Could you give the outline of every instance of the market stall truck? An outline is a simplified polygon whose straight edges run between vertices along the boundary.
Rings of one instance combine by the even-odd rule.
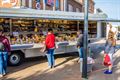
[[[25,58],[37,57],[41,56],[45,56],[45,53],[40,52],[40,49],[45,45],[43,44],[17,44],[15,45],[11,45],[11,50],[12,48],[11,54],[9,56],[9,60],[8,61],[9,65],[15,66],[19,65],[23,62]],[[77,52],[77,49],[75,45],[77,43],[73,42],[69,42],[66,41],[62,42],[57,42],[56,45],[57,46],[59,47],[56,49],[55,50],[55,54],[69,53],[73,52]]]

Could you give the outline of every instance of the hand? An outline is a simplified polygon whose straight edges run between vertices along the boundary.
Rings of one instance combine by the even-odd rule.
[[[77,48],[79,48],[81,47],[77,45]]]
[[[57,44],[55,47],[55,49],[58,49],[59,48]]]

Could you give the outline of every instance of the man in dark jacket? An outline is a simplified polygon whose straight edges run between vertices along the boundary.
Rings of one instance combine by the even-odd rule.
[[[83,36],[82,31],[78,31],[77,34],[78,38],[77,36],[77,46],[79,54],[80,60],[83,58]]]
[[[51,68],[53,68],[55,63],[54,59],[54,55],[55,43],[55,37],[53,33],[53,31],[50,27],[50,29],[48,29],[48,34],[47,34],[45,42],[47,50],[47,57],[50,69]]]
[[[10,52],[10,47],[9,40],[3,35],[3,31],[4,30],[0,29],[0,49],[1,47],[0,52],[0,77],[3,77],[6,73],[7,66],[8,52]]]

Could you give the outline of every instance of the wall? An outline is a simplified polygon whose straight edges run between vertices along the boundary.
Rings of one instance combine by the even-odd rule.
[[[0,0],[0,7],[5,8],[20,7],[20,0],[10,0],[6,1]]]
[[[89,13],[94,13],[94,6],[95,4],[93,0],[89,0]],[[81,0],[82,4],[84,4],[84,0]],[[83,13],[84,11],[84,6],[82,9]]]
[[[67,2],[66,7],[67,12],[68,10],[68,6],[69,4],[73,6],[73,12],[76,12],[76,8],[78,8],[80,12],[84,12],[84,7],[83,6],[84,0],[66,0],[66,4]],[[22,0],[10,0],[10,2],[4,2],[3,6],[2,4],[2,0],[0,0],[0,7],[10,8],[13,7],[20,7],[21,6],[21,2],[20,1]],[[94,13],[94,4],[95,4],[93,0],[89,0],[89,7],[90,5],[89,10],[90,13]],[[64,11],[64,5],[65,7],[64,2],[64,0],[59,0],[59,9],[57,10]],[[36,0],[32,0],[32,8],[35,9],[36,9]],[[29,6],[29,0],[26,0],[25,2],[25,6],[23,6],[28,8]],[[43,0],[40,0],[40,8],[42,11],[43,7]],[[53,7],[51,6],[46,6],[46,10],[53,10]],[[56,0],[53,1],[55,2]],[[54,8],[55,10],[55,7]]]
[[[73,12],[76,12],[76,8],[78,8],[81,13],[82,11],[82,5],[74,0],[67,0],[67,12],[69,9],[68,4],[69,6],[69,4],[73,6]]]

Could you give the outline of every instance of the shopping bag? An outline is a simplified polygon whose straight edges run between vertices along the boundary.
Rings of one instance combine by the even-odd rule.
[[[104,58],[104,61],[103,62],[104,66],[110,66],[111,65],[111,61],[109,55],[107,53]]]
[[[45,53],[47,51],[46,46],[45,44],[44,46],[40,48],[40,52],[43,53]]]

